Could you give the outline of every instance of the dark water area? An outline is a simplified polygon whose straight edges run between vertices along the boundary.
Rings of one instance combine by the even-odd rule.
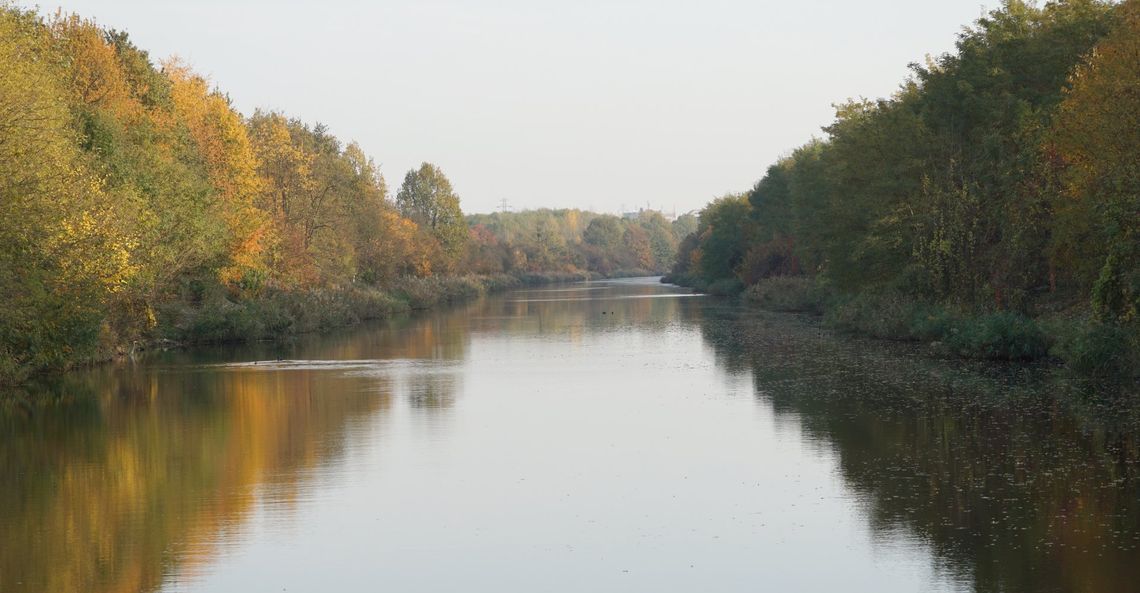
[[[135,363],[65,375],[0,404],[0,592],[612,591],[1121,592],[1140,590],[1140,412],[1126,400],[1069,386],[1048,369],[932,360],[918,346],[845,338],[819,329],[811,318],[765,313],[642,279],[567,285],[508,293],[453,310],[289,342],[157,354]]]

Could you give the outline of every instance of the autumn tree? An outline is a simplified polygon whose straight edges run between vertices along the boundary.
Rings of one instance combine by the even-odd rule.
[[[673,234],[673,230],[670,223],[660,212],[652,210],[643,210],[634,223],[643,229],[647,236],[651,257],[648,265],[644,269],[655,272],[662,272],[671,268],[674,263],[677,246],[677,241]]]
[[[181,294],[188,278],[212,276],[227,244],[227,229],[218,198],[187,127],[177,114],[171,96],[172,84],[124,34],[104,31],[92,22],[69,16],[58,16],[47,24],[56,50],[65,68],[64,77],[69,105],[78,118],[81,147],[119,209],[118,226],[126,232],[132,245],[129,258],[136,270],[114,309],[123,313],[113,324],[125,332],[138,319],[144,319],[143,331],[155,326],[155,306]]]
[[[467,229],[460,206],[459,198],[455,193],[448,179],[437,166],[424,162],[419,168],[408,171],[396,197],[396,202],[401,214],[425,228],[438,240],[446,256],[454,262],[459,257],[467,236]]]
[[[612,273],[619,264],[620,251],[623,247],[622,242],[624,231],[621,219],[615,216],[604,215],[592,219],[587,226],[582,236],[587,252],[587,256],[590,268],[605,274]]]
[[[117,218],[121,213],[78,150],[68,106],[57,99],[64,94],[65,69],[50,56],[47,32],[30,13],[0,6],[0,221],[0,329],[0,383],[41,367],[60,366],[93,353],[99,339],[102,310],[110,296],[124,289],[135,271],[130,260],[132,241],[121,233]]]
[[[1098,314],[1105,318],[1140,322],[1140,154],[1140,40],[1140,1],[1130,0],[1118,6],[1118,24],[1075,71],[1060,107],[1052,137],[1061,170],[1062,187],[1055,204],[1058,220],[1052,250],[1056,265],[1073,271],[1084,292],[1090,292]]]
[[[254,288],[261,284],[267,273],[265,254],[273,240],[269,215],[256,205],[264,181],[258,174],[258,162],[245,125],[224,95],[210,89],[206,80],[195,74],[183,63],[171,59],[163,67],[171,82],[171,97],[176,115],[186,126],[204,163],[207,175],[217,195],[214,205],[227,230],[225,260],[218,269],[219,279],[227,285]]]

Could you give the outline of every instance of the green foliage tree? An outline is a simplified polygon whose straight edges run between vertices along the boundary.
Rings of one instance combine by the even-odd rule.
[[[1077,285],[1090,292],[1097,313],[1103,318],[1140,323],[1140,159],[1140,73],[1140,1],[1130,0],[1117,7],[1118,24],[1073,73],[1054,124],[1051,147],[1055,152],[1062,186],[1054,204],[1058,224],[1053,236],[1052,252],[1058,268],[1073,270]]]
[[[604,215],[592,219],[587,226],[583,234],[588,264],[589,268],[605,274],[610,274],[618,268],[620,252],[623,248],[624,226],[622,220],[616,216]]]
[[[680,244],[674,276],[705,286],[721,280],[753,283],[773,275],[813,274],[816,282],[862,302],[920,303],[907,316],[928,305],[960,315],[1006,320],[1061,310],[1079,319],[1088,310],[1106,324],[1074,342],[1096,349],[1094,336],[1134,335],[1140,291],[1140,239],[1138,233],[1140,182],[1136,89],[1140,50],[1137,0],[1115,3],[1097,0],[1057,0],[1040,5],[1008,0],[961,33],[954,51],[912,67],[913,75],[890,99],[849,101],[838,107],[825,139],[810,142],[769,168],[743,204],[721,199],[701,210],[699,227]]]
[[[476,245],[472,247],[486,265],[472,268],[481,271],[524,271],[530,273],[592,273],[604,275],[663,272],[669,269],[676,256],[676,243],[670,223],[657,211],[643,211],[636,217],[626,218],[572,209],[541,209],[516,212],[471,215],[466,218]]]
[[[689,269],[708,281],[735,277],[747,251],[751,235],[748,196],[743,194],[725,195],[714,201],[701,211],[697,233],[700,246],[693,251],[691,264],[696,269]]]

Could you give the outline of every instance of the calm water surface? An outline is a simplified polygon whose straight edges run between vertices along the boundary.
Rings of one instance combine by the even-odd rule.
[[[642,591],[1041,591],[1140,591],[1140,443],[1133,409],[1096,398],[1061,397],[1044,373],[934,361],[903,347],[834,337],[801,317],[754,312],[641,279],[518,291],[430,316],[283,344],[162,354],[130,366],[72,374],[3,406],[0,424],[0,591],[7,592]]]

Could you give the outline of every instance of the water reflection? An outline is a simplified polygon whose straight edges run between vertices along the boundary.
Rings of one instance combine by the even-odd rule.
[[[521,291],[435,314],[291,342],[165,353],[136,365],[72,374],[0,407],[0,591],[57,592],[307,590],[590,590],[802,590],[1130,591],[1140,576],[1140,420],[1134,407],[1103,398],[1065,394],[1048,372],[935,361],[900,346],[836,338],[800,318],[747,311],[645,281],[560,286]]]
[[[462,364],[473,334],[532,336],[574,335],[600,324],[601,304],[584,307],[539,305],[526,299],[544,290],[515,292],[519,300],[499,299],[420,318],[402,319],[363,331],[327,336],[307,336],[283,343],[210,348],[160,354],[138,365],[69,374],[2,401],[0,421],[0,591],[87,592],[154,591],[169,583],[188,582],[244,538],[242,533],[258,508],[271,510],[275,522],[287,524],[300,501],[335,478],[346,447],[369,420],[389,413],[395,400],[404,400],[411,409],[435,415],[453,406],[462,388]],[[609,323],[659,325],[676,315],[671,304],[632,303],[607,312]],[[610,285],[554,289],[586,294],[613,291]],[[625,285],[625,290],[656,295],[655,285]]]
[[[1140,425],[1135,408],[1092,393],[1074,393],[1049,372],[938,362],[913,355],[911,345],[900,347],[834,337],[822,331],[806,331],[804,322],[785,316],[729,311],[724,316],[709,315],[701,330],[726,370],[752,372],[758,398],[803,427],[808,439],[836,453],[844,481],[861,496],[870,522],[884,541],[909,533],[932,545],[947,568],[980,591],[1133,591],[1140,581]]]
[[[278,373],[239,371],[224,373],[181,373],[105,371],[68,379],[54,387],[54,393],[41,393],[34,407],[21,407],[1,416],[4,446],[0,448],[0,535],[0,591],[88,592],[155,591],[175,563],[188,575],[215,557],[222,542],[235,538],[260,498],[273,497],[276,508],[287,511],[304,493],[307,481],[336,460],[344,448],[344,429],[354,418],[381,412],[391,404],[388,392],[364,393],[350,380],[302,369],[288,379]]]

